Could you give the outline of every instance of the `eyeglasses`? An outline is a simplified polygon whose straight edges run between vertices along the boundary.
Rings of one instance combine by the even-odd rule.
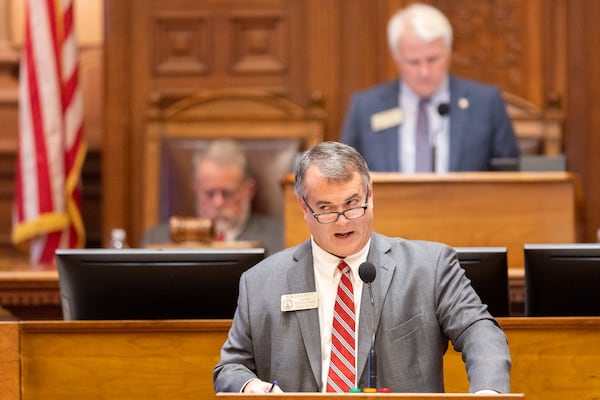
[[[347,209],[343,211],[337,212],[333,212],[315,213],[308,203],[305,197],[302,197],[303,201],[311,212],[313,217],[321,224],[328,224],[337,222],[340,216],[343,215],[346,219],[350,220],[360,218],[365,214],[368,207],[368,199],[369,191],[367,186],[365,204],[360,206]]]

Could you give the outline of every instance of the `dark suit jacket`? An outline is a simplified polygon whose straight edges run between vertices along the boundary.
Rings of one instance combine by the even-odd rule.
[[[266,255],[269,255],[283,249],[285,245],[284,242],[284,232],[282,219],[252,213],[245,228],[236,239],[242,241],[258,241],[265,247]],[[142,245],[169,243],[170,239],[170,228],[168,223],[163,223],[145,232],[144,239]]]
[[[443,356],[451,339],[455,349],[462,352],[470,381],[470,390],[492,389],[501,392],[509,392],[510,356],[505,335],[476,295],[458,262],[453,249],[438,243],[391,238],[373,233],[368,259],[376,266],[377,274],[373,287],[377,333],[375,344],[378,360],[378,384],[395,392],[443,392]],[[256,377],[266,381],[277,380],[282,390],[290,392],[321,392],[321,351],[318,309],[281,312],[281,295],[316,291],[311,247],[308,241],[300,245],[275,254],[248,270],[241,278],[238,305],[230,332],[221,352],[221,358],[214,370],[215,391],[238,392],[249,379]],[[359,336],[357,366],[360,387],[366,387],[367,379],[366,365],[372,330],[373,308],[368,300],[368,287],[364,284],[359,320]]]
[[[449,122],[450,130],[449,171],[485,171],[491,169],[490,162],[492,158],[519,157],[519,149],[510,118],[507,114],[505,104],[498,89],[489,85],[449,76],[450,107]],[[397,107],[399,103],[399,80],[394,80],[354,94],[351,100],[343,127],[342,142],[351,145],[363,155],[372,171],[399,171],[398,140],[398,125],[376,132],[372,131],[371,116],[377,113]],[[459,101],[464,105],[464,98],[468,101],[468,108],[460,108]]]

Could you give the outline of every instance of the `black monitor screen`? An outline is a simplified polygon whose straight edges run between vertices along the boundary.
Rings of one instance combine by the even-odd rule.
[[[600,316],[600,244],[526,244],[524,248],[525,264],[525,308],[526,316]]]
[[[483,303],[487,304],[489,312],[495,317],[502,317],[509,316],[510,312],[508,286],[507,249],[504,247],[455,247],[460,265],[465,271],[466,276],[471,280],[472,286],[479,296]]]
[[[100,249],[56,250],[63,317],[67,320],[113,320],[136,319],[227,319],[232,318],[236,307],[241,274],[264,258],[264,249],[124,249],[116,250]]]

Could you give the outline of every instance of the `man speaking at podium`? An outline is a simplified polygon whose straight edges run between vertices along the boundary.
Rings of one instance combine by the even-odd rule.
[[[444,244],[387,237],[372,231],[374,202],[373,186],[366,161],[354,148],[337,142],[322,142],[303,154],[295,172],[295,194],[311,234],[310,240],[272,255],[249,270],[241,277],[238,304],[231,328],[214,371],[214,387],[217,392],[345,392],[363,389],[398,392],[444,392],[443,357],[450,341],[462,355],[470,382],[470,392],[509,392],[511,362],[506,336],[474,291],[459,264],[454,250]]]
[[[452,28],[447,18],[436,8],[423,4],[413,4],[393,15],[388,24],[388,39],[390,50],[400,74],[400,78],[357,93],[352,97],[343,127],[342,141],[356,148],[365,158],[371,170],[411,173],[418,172],[483,171],[492,169],[492,158],[518,158],[519,148],[500,90],[492,86],[456,77],[448,73],[451,60]]]

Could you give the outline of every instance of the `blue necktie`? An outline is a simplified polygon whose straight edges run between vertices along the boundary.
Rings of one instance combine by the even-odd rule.
[[[420,99],[418,109],[416,128],[416,161],[415,172],[432,172],[432,165],[431,148],[429,134],[429,123],[427,111],[427,104],[429,103],[429,99]]]

